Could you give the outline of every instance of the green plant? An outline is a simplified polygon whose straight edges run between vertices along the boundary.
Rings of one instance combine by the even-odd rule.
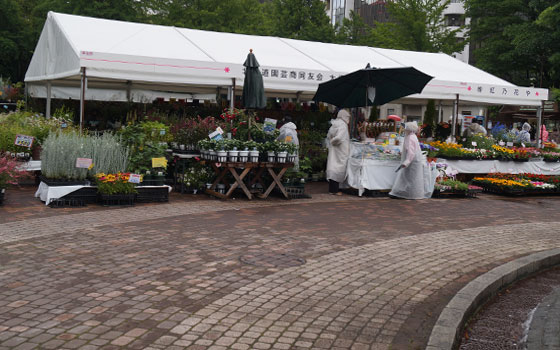
[[[185,186],[193,188],[199,189],[204,187],[206,183],[210,182],[214,174],[208,167],[200,163],[194,163],[184,174],[181,180]]]
[[[125,171],[127,167],[129,153],[127,148],[118,136],[107,133],[101,136],[95,135],[80,135],[75,132],[65,133],[59,132],[48,136],[43,145],[41,168],[43,175],[48,178],[82,180],[89,176],[93,176],[93,174],[102,172],[113,173]],[[91,169],[76,168],[76,158],[91,158],[93,165]]]
[[[108,195],[121,194],[130,194],[137,193],[134,183],[129,182],[130,173],[123,173],[109,174],[99,173],[95,175],[97,187],[97,191],[102,194]]]
[[[312,163],[310,158],[308,157],[302,157],[304,158],[300,159],[299,166],[300,171],[308,175],[311,175],[312,171]]]
[[[11,185],[15,185],[18,184],[18,181],[25,178],[29,176],[27,172],[19,170],[18,168],[20,164],[12,158],[6,155],[2,155],[4,156],[0,156],[0,189],[4,189]]]

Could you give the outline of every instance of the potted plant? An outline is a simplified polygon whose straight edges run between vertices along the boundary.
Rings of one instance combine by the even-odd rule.
[[[278,143],[273,141],[267,141],[267,142],[263,144],[263,149],[266,153],[267,155],[267,161],[270,162],[275,162],[276,160],[276,152],[278,148]]]
[[[276,144],[276,148],[277,162],[280,163],[285,163],[287,158],[288,152],[289,147],[287,143],[283,142],[277,142]]]
[[[259,156],[260,154],[258,144],[254,141],[247,141],[245,144],[246,149],[250,150],[249,151],[249,161],[255,163],[259,161]]]
[[[103,205],[133,205],[135,196],[137,191],[134,183],[129,182],[130,173],[123,173],[109,174],[99,173],[95,175],[97,186],[97,190],[100,196],[101,201]]]
[[[19,170],[18,167],[21,164],[16,161],[10,156],[6,155],[2,155],[0,158],[0,205],[3,205],[6,190],[9,186],[18,184],[18,181],[24,179],[30,175],[25,171]]]
[[[239,160],[239,149],[238,151],[240,144],[238,140],[231,139],[233,140],[227,140],[227,142],[229,146],[228,154],[228,158],[230,162],[238,162]]]

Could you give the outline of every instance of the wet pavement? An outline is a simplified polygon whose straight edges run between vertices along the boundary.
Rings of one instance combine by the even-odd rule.
[[[515,283],[501,292],[492,300],[487,303],[471,320],[466,328],[460,348],[462,350],[520,349],[534,350],[560,349],[560,268],[553,268]]]
[[[9,190],[7,205],[0,208],[0,349],[422,349],[441,310],[460,288],[481,274],[512,259],[538,251],[559,247],[557,197],[509,198],[481,194],[477,199],[436,199],[413,201],[326,195],[326,184],[311,184],[312,199],[252,201],[244,200],[221,201],[202,196],[171,194],[170,203],[141,205],[127,208],[89,207],[52,209],[32,198],[34,188]]]

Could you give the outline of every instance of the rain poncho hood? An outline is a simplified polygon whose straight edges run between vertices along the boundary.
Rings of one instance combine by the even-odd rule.
[[[283,125],[279,128],[280,133],[277,139],[278,141],[295,144],[295,145],[299,146],[299,141],[297,133],[297,126],[292,122],[288,122]],[[294,163],[294,170],[299,172],[299,156],[296,156]]]
[[[437,170],[434,166],[427,163],[426,158],[421,152],[419,142],[415,133],[418,129],[416,122],[405,123],[405,130],[406,134],[403,147],[403,152],[401,158],[401,164],[405,167],[398,171],[390,195],[401,198],[410,199],[422,199],[431,198],[437,175]]]
[[[531,139],[529,131],[531,130],[531,125],[526,122],[525,122],[522,127],[522,130],[519,134],[519,142],[531,142]]]
[[[327,135],[327,138],[329,142],[329,150],[327,162],[326,178],[333,181],[342,182],[346,179],[346,171],[350,148],[350,140],[349,136],[348,125],[350,118],[350,114],[345,110],[340,110],[337,115],[337,119],[333,121]]]

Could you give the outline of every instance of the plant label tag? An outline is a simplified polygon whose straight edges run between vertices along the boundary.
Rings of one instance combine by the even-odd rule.
[[[471,143],[473,144],[471,145],[476,147],[477,146],[477,142],[472,141],[474,142]]]
[[[165,135],[166,133],[165,129],[161,129],[160,131],[160,135]]]
[[[222,134],[224,133],[223,129],[220,128],[222,127],[217,127],[217,129],[213,132],[209,134],[209,138],[214,140],[218,140],[222,139]]]
[[[158,167],[166,168],[167,166],[167,159],[164,157],[161,157],[157,158],[152,158],[152,167],[155,168],[160,168]]]
[[[14,144],[18,146],[24,147],[31,148],[34,140],[34,137],[32,136],[17,134],[16,137]]]
[[[76,161],[76,168],[80,168],[89,169],[91,168],[89,167],[93,165],[92,160],[93,159],[87,158],[77,158]]]
[[[138,184],[141,182],[141,175],[139,174],[130,174],[128,182]]]
[[[524,143],[521,143],[522,147],[525,148],[526,147]]]
[[[506,145],[505,144],[503,141],[499,141],[499,145],[502,146]]]
[[[66,123],[62,123],[61,126],[62,129],[67,128],[68,124]]]
[[[265,117],[263,131],[266,133],[271,133],[276,129],[277,121],[276,119],[266,118]]]
[[[513,142],[507,142],[507,147],[513,147]]]

